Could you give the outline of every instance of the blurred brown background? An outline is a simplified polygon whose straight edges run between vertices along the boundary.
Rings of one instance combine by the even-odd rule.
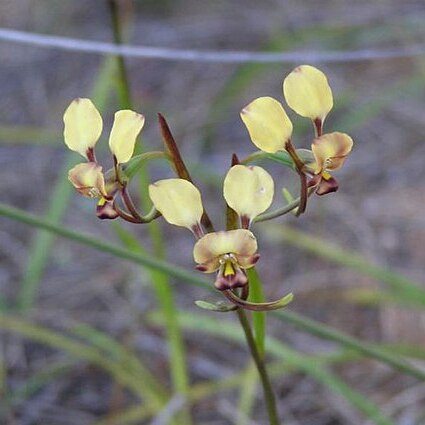
[[[289,225],[358,254],[379,265],[425,285],[425,166],[425,56],[408,58],[362,60],[346,63],[316,63],[328,76],[335,95],[335,108],[326,121],[326,130],[347,132],[355,139],[355,149],[337,177],[341,187],[339,193],[311,200],[306,214],[299,219],[289,216],[257,228],[262,257],[259,266],[269,300],[293,290],[297,299],[290,308],[369,341],[424,345],[425,315],[395,302],[381,304],[370,290],[381,288],[377,280],[301,249],[279,235],[281,224]],[[400,48],[425,44],[425,4],[421,1],[225,1],[119,1],[129,44],[207,50],[280,51],[314,51]],[[93,203],[74,194],[67,184],[56,187],[70,157],[61,139],[63,111],[74,97],[97,97],[106,127],[100,144],[105,146],[112,116],[119,107],[116,90],[99,90],[99,75],[105,56],[42,48],[0,40],[0,161],[1,201],[46,217],[55,189],[66,198],[66,191],[72,194],[63,219],[64,226],[116,241],[110,223],[96,220]],[[255,97],[270,95],[282,100],[282,79],[296,64],[231,64],[186,62],[128,58],[126,62],[136,109],[147,117],[143,137],[146,149],[157,150],[161,145],[155,114],[160,111],[167,117],[183,153],[203,191],[205,203],[219,228],[223,225],[221,181],[233,151],[243,156],[254,149],[239,118],[240,109]],[[134,266],[88,248],[58,238],[40,273],[30,317],[59,329],[76,320],[98,327],[122,342],[128,337],[162,382],[167,382],[165,341],[161,330],[142,319],[155,305],[146,273]],[[51,381],[0,418],[1,424],[90,424],[108,412],[114,387],[107,375],[82,363]],[[2,0],[0,4],[0,27],[89,40],[112,41],[109,11],[105,1]],[[371,361],[358,361],[335,369],[348,383],[373,400],[399,425],[424,425],[425,385]],[[357,411],[301,373],[275,380],[287,424],[369,424]],[[20,301],[22,284],[34,251],[35,230],[2,218],[0,222],[0,300],[10,310]],[[186,332],[190,370],[193,382],[220,377],[237,372],[247,361],[245,350],[227,342]],[[35,371],[65,354],[4,332],[0,348],[6,366],[8,387],[18,388]],[[237,395],[229,391],[195,406],[195,424],[236,424],[228,410]],[[306,353],[327,353],[336,346],[270,320],[269,332]],[[192,236],[185,230],[162,225],[166,234],[168,259],[174,263],[192,268]],[[196,311],[193,300],[211,296],[175,280],[178,307]],[[309,147],[312,135],[309,123],[291,113],[295,128],[294,143],[299,147]],[[296,190],[297,179],[287,170],[271,165],[278,186]],[[147,232],[143,226],[128,227],[149,248]],[[172,175],[167,169],[156,166],[151,169],[154,179]],[[265,424],[260,408],[252,423]],[[109,156],[104,148],[100,158],[109,165]],[[131,402],[123,396],[122,405]],[[276,206],[281,202],[276,192]]]

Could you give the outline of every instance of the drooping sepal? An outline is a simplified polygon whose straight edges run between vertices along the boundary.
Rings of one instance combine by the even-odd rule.
[[[98,203],[96,209],[96,216],[100,219],[104,220],[107,219],[111,220],[115,219],[120,216],[119,215],[115,208],[112,200],[101,198]]]
[[[255,237],[251,231],[243,229],[235,229],[237,230],[224,231],[209,233],[205,235],[199,240],[195,244],[193,252],[194,261],[198,264],[197,269],[206,273],[211,273],[219,269],[224,262],[233,260],[242,268],[249,268],[255,265],[259,257],[256,253],[257,249],[257,242]]]
[[[316,165],[315,173],[318,174],[326,170],[331,171],[341,168],[353,146],[353,140],[349,135],[339,132],[334,132],[332,133],[325,134],[320,137],[315,138],[311,146],[314,157],[315,157]]]
[[[229,304],[222,301],[220,301],[213,303],[202,300],[198,300],[194,302],[198,307],[203,309],[205,310],[219,312],[229,312],[237,310],[239,308],[237,305],[233,304]]]
[[[275,310],[280,309],[288,305],[294,298],[293,293],[290,293],[283,297],[277,300],[269,302],[257,303],[251,302],[244,299],[235,294],[235,292],[231,290],[226,290],[222,292],[226,297],[229,301],[241,308],[248,310],[255,311],[271,311]]]
[[[324,172],[326,173],[322,173],[322,178],[321,178],[316,191],[316,194],[320,196],[335,192],[338,190],[339,186],[335,178],[328,173]]]
[[[102,167],[92,161],[87,163],[80,163],[73,167],[68,173],[68,178],[69,180],[77,191],[84,196],[91,198],[108,197],[105,186],[104,176],[102,172]]]

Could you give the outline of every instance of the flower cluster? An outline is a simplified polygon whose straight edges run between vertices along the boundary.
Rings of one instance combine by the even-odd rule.
[[[194,260],[198,264],[197,269],[206,273],[218,271],[215,287],[220,290],[227,290],[245,286],[248,282],[243,270],[254,266],[259,258],[256,238],[248,228],[253,218],[267,209],[272,204],[274,189],[274,183],[272,178],[262,167],[254,166],[234,165],[227,174],[224,181],[223,194],[228,206],[238,214],[242,228],[238,229],[204,234],[201,222],[204,209],[202,203],[200,192],[192,183],[182,179],[168,179],[155,182],[149,186],[150,197],[156,208],[170,224],[185,227],[192,231],[198,239],[194,247],[193,254]]]
[[[308,186],[316,189],[316,194],[321,195],[336,191],[338,187],[336,181],[329,172],[339,169],[343,164],[353,145],[351,137],[344,133],[338,132],[323,134],[323,126],[325,119],[333,106],[333,99],[332,92],[325,74],[316,68],[308,65],[297,66],[284,80],[283,85],[284,97],[289,107],[301,116],[311,119],[314,125],[316,136],[311,145],[314,162],[304,163],[298,156],[291,142],[293,126],[281,103],[272,97],[261,97],[254,100],[241,111],[241,117],[247,129],[253,143],[261,150],[270,153],[275,153],[279,151],[287,151],[293,159],[300,172],[306,174],[311,177]]]
[[[215,231],[202,203],[201,193],[193,183],[165,119],[159,114],[161,132],[166,148],[162,155],[170,160],[178,177],[156,181],[149,185],[149,195],[153,205],[151,212],[145,218],[138,213],[127,190],[127,183],[131,177],[122,165],[128,162],[133,155],[136,139],[144,124],[144,116],[129,110],[117,111],[108,141],[115,167],[104,174],[94,155],[94,147],[102,131],[102,117],[89,99],[75,99],[64,114],[65,129],[64,133],[66,146],[86,157],[87,161],[74,167],[69,173],[69,179],[76,189],[85,196],[98,198],[97,215],[102,218],[114,218],[118,216],[135,223],[148,222],[162,215],[167,222],[174,225],[188,228],[197,239],[192,253],[197,269],[206,273],[216,273],[215,285],[232,303],[230,308],[239,307],[256,310],[268,310],[282,307],[290,301],[292,294],[274,302],[257,304],[248,302],[249,284],[246,270],[255,266],[259,257],[256,237],[251,230],[253,223],[277,217],[295,209],[298,215],[304,212],[308,197],[314,193],[321,195],[336,191],[339,185],[330,173],[341,167],[352,148],[353,141],[347,134],[339,132],[323,133],[324,121],[333,106],[332,92],[325,75],[315,67],[304,65],[295,68],[283,81],[283,93],[288,106],[298,114],[311,120],[315,131],[310,150],[296,150],[291,141],[293,126],[281,103],[272,97],[261,97],[254,100],[241,110],[241,118],[254,145],[262,151],[262,158],[274,159],[280,151],[287,156],[290,164],[300,177],[300,196],[295,202],[271,213],[265,213],[272,205],[275,185],[272,176],[262,167],[250,164],[257,156],[251,155],[240,162],[234,153],[231,167],[226,174],[223,185],[223,195],[227,205],[227,229],[222,231]],[[125,210],[116,202],[119,193]],[[140,156],[149,159],[149,152]]]
[[[145,119],[143,115],[130,110],[120,110],[115,113],[114,121],[109,138],[109,147],[113,156],[114,172],[103,173],[103,168],[97,163],[94,148],[101,135],[103,127],[103,121],[99,112],[90,99],[78,98],[71,102],[64,114],[64,139],[67,146],[87,159],[87,162],[78,164],[69,171],[69,179],[77,191],[84,196],[91,198],[98,198],[96,214],[101,219],[107,218],[112,219],[118,217],[119,211],[114,202],[116,195],[124,190],[126,183],[121,176],[121,165],[127,163],[133,155],[136,139],[143,127]]]

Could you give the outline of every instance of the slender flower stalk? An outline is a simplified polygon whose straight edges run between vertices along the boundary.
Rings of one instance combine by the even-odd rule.
[[[244,332],[248,347],[259,374],[262,386],[270,425],[280,425],[274,392],[273,391],[264,360],[257,348],[256,344],[247,315],[243,309],[238,309],[236,312],[241,326]]]
[[[254,224],[293,212],[297,216],[305,212],[308,198],[313,194],[322,195],[336,191],[339,185],[330,173],[341,168],[353,146],[351,137],[342,132],[323,133],[323,123],[333,106],[332,92],[324,72],[308,65],[296,67],[283,81],[283,92],[288,106],[300,115],[311,120],[315,134],[310,149],[297,149],[292,141],[293,126],[282,104],[272,97],[261,97],[254,100],[241,110],[241,118],[254,145],[260,149],[241,160],[234,153],[223,183],[223,196],[226,202],[226,230],[216,231],[203,205],[201,193],[194,183],[164,115],[158,114],[159,128],[165,151],[146,152],[133,157],[137,138],[144,125],[145,117],[131,110],[131,96],[124,61],[118,56],[118,68],[122,108],[128,108],[116,112],[109,138],[109,148],[112,153],[113,167],[105,172],[97,162],[94,149],[103,128],[102,117],[90,100],[81,98],[73,101],[66,110],[64,117],[65,128],[64,135],[67,146],[84,157],[88,162],[79,164],[69,172],[69,179],[79,193],[87,197],[98,198],[97,213],[99,218],[119,218],[135,224],[149,223],[161,216],[169,223],[190,230],[195,239],[192,255],[198,271],[215,274],[214,287],[226,300],[218,302],[196,301],[198,307],[217,312],[236,312],[261,380],[270,425],[279,425],[276,403],[264,360],[265,317],[263,313],[283,308],[293,300],[292,293],[273,301],[265,301],[260,282],[256,283],[255,267],[260,258],[258,243],[252,228]],[[159,301],[166,319],[171,354],[170,359],[172,376],[177,393],[187,394],[189,386],[184,350],[171,288],[163,275],[154,277]],[[269,158],[298,173],[300,181],[300,195],[296,200],[284,185],[281,191],[287,204],[268,212],[274,201],[276,183],[266,169],[250,162]],[[147,161],[166,158],[178,177],[159,180],[148,185]],[[151,201],[153,206],[146,215],[140,213],[129,191],[129,184],[136,174],[140,177],[142,206]],[[121,43],[121,30],[116,1],[109,0],[111,11],[115,43]],[[149,227],[156,255],[162,257],[164,246],[156,225]],[[177,419],[189,425],[191,421],[189,409],[184,409]],[[255,339],[245,310],[252,311]]]

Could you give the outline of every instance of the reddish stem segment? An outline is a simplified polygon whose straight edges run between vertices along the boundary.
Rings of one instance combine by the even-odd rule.
[[[304,163],[299,157],[290,139],[286,143],[286,150],[293,160],[295,165],[296,170],[300,178],[300,199],[299,206],[296,213],[296,217],[304,213],[307,205],[308,193],[307,178],[305,173],[303,169],[304,169]]]
[[[162,114],[158,113],[158,118],[162,137],[167,150],[171,157],[177,174],[181,178],[187,180],[192,183],[193,183],[192,179],[186,166],[181,155],[177,145],[166,120]],[[213,225],[208,215],[204,209],[204,211],[201,220],[202,225],[210,232],[214,231]]]

